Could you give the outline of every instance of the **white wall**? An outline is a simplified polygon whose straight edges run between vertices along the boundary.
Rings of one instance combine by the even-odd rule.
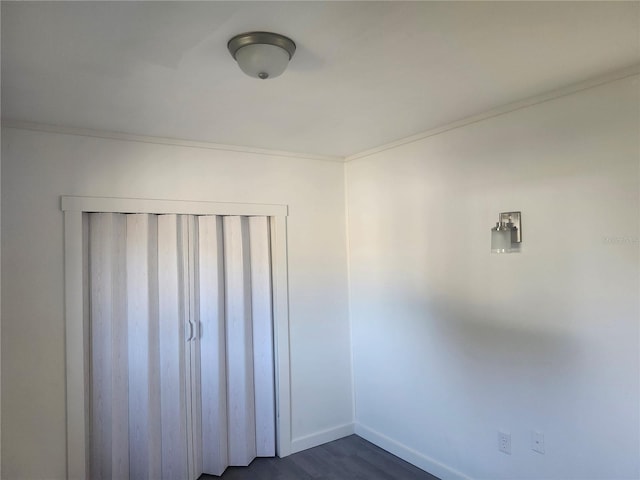
[[[352,423],[352,399],[347,292],[343,165],[330,162],[112,140],[11,129],[2,130],[2,278],[2,389],[3,479],[63,478],[65,471],[65,415],[63,285],[63,223],[59,195],[111,196],[213,201],[286,204],[290,206],[288,219],[290,326],[292,393],[292,437],[295,444],[306,446],[346,432],[348,428],[331,429]]]
[[[636,479],[640,477],[639,358],[639,90],[638,77],[631,77],[476,123],[351,162],[347,167],[348,222],[357,432],[445,478],[507,479]],[[523,215],[523,252],[511,255],[490,255],[490,231],[500,211],[521,210]],[[499,428],[512,434],[512,455],[501,454],[496,447]],[[546,454],[531,451],[531,430],[545,433]]]
[[[454,470],[475,478],[635,478],[639,477],[639,275],[638,77],[616,82],[490,119],[361,159],[347,165],[352,322],[358,432],[445,478],[455,478]],[[343,166],[335,163],[6,129],[2,132],[2,444],[3,478],[61,478],[64,474],[64,374],[61,194],[288,204],[293,436],[300,447],[328,437],[316,434],[352,422],[344,239]],[[490,256],[489,231],[498,212],[512,209],[523,211],[524,251],[518,255]],[[496,430],[509,430],[514,438],[511,457],[497,452]],[[545,432],[546,455],[530,451],[530,430]]]

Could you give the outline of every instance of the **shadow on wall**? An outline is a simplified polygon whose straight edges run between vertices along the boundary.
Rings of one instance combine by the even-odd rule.
[[[424,299],[415,300],[421,304],[423,335],[432,336],[431,346],[439,351],[429,354],[429,361],[439,363],[433,367],[444,371],[445,375],[438,373],[440,388],[451,389],[459,398],[457,405],[465,410],[467,414],[480,416],[493,427],[503,422],[511,423],[514,428],[526,418],[530,428],[554,422],[559,411],[564,411],[567,406],[583,404],[589,394],[590,372],[585,358],[590,354],[586,344],[574,333],[560,327],[549,327],[548,319],[537,318],[533,312],[525,316],[500,306],[466,303],[454,298],[442,297],[424,306]]]
[[[474,305],[455,299],[441,297],[423,310],[430,312],[429,328],[434,329],[440,336],[449,340],[449,346],[456,348],[461,356],[479,366],[496,367],[504,372],[509,371],[517,373],[521,368],[531,372],[531,367],[547,367],[556,374],[570,371],[571,360],[579,351],[579,344],[573,336],[559,328],[553,329],[542,326],[536,327],[536,317],[531,313],[528,318],[523,317],[521,312],[510,312],[508,308],[484,305]]]

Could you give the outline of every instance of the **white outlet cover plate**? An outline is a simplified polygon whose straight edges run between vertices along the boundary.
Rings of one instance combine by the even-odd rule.
[[[511,454],[511,434],[500,431],[498,433],[498,450],[506,454]]]

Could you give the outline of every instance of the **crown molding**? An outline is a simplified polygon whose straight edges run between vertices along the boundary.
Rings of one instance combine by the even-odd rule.
[[[8,128],[35,131],[68,135],[72,135],[142,143],[224,151],[293,158],[326,161],[344,163],[344,157],[327,155],[322,155],[266,149],[198,141],[161,137],[130,134],[118,132],[105,131],[81,128],[60,126],[39,123],[27,122],[11,119],[2,119],[2,128]]]
[[[640,63],[629,67],[592,78],[564,87],[508,104],[474,115],[407,137],[345,157],[345,163],[357,160],[391,149],[408,144],[449,131],[535,105],[609,83],[640,74]]]
[[[636,64],[629,67],[595,77],[564,87],[508,104],[474,115],[410,136],[350,155],[345,157],[294,152],[266,149],[162,137],[148,136],[96,130],[72,127],[66,127],[8,119],[2,119],[2,127],[61,134],[100,138],[154,144],[255,154],[262,155],[346,163],[361,159],[378,153],[485,120],[592,88],[634,76],[640,75],[640,64]]]

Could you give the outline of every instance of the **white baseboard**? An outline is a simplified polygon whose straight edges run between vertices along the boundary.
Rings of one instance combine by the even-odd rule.
[[[464,474],[408,447],[380,433],[361,424],[355,423],[355,434],[385,450],[429,473],[436,476],[442,480],[473,480]]]
[[[317,446],[354,434],[354,423],[349,423],[302,437],[293,439],[291,443],[291,453],[295,453],[301,451]]]

